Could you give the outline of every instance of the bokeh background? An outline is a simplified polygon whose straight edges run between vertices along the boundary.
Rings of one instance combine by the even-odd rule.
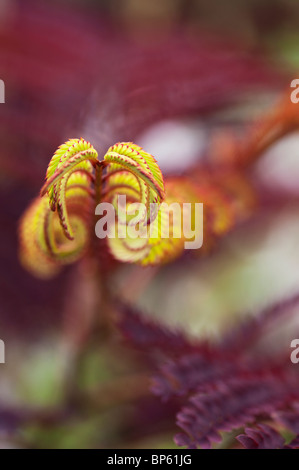
[[[181,174],[193,165],[209,158],[215,135],[229,130],[241,135],[249,124],[274,105],[293,79],[299,77],[299,4],[290,0],[258,0],[219,2],[215,0],[90,0],[36,1],[0,0],[0,77],[6,84],[6,103],[0,105],[0,181],[1,203],[0,258],[0,336],[6,344],[6,363],[0,365],[0,443],[1,447],[173,448],[174,422],[159,409],[152,413],[153,401],[145,396],[148,384],[141,365],[132,352],[124,353],[114,338],[107,344],[100,334],[87,332],[92,324],[93,294],[98,288],[89,270],[81,266],[68,267],[55,280],[41,281],[26,273],[18,261],[18,222],[24,210],[41,188],[48,162],[57,146],[69,138],[81,136],[91,141],[101,156],[116,141],[133,141],[154,154],[164,174]],[[282,202],[258,214],[229,234],[209,256],[179,261],[162,268],[142,268],[119,264],[109,279],[110,289],[122,299],[134,303],[147,315],[173,327],[180,326],[188,335],[216,339],[246,316],[256,315],[263,307],[299,292],[299,214],[297,205],[299,168],[299,136],[295,132],[271,148],[252,169],[253,179],[265,190],[283,194]],[[141,409],[147,409],[147,426],[141,426]],[[288,330],[284,336],[287,347],[296,330],[296,321],[292,334]],[[128,396],[119,397],[115,390],[128,389]],[[100,318],[108,313],[99,311]]]

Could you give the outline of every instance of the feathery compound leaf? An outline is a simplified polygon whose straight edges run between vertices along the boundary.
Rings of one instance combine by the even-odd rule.
[[[119,195],[126,195],[129,202],[140,202],[144,204],[145,209],[139,221],[142,226],[146,227],[149,221],[156,217],[160,221],[163,217],[163,212],[157,217],[159,205],[165,196],[163,179],[162,174],[154,158],[139,147],[132,143],[123,143],[117,144],[110,148],[104,158],[106,173],[103,179],[100,171],[95,175],[95,168],[101,168],[97,153],[90,143],[82,139],[71,139],[59,147],[52,157],[47,170],[45,183],[41,191],[41,198],[37,198],[25,213],[20,224],[20,239],[21,251],[20,255],[23,265],[40,277],[47,277],[55,274],[61,264],[70,263],[79,258],[84,252],[90,240],[92,231],[91,220],[91,213],[96,202],[94,196],[100,192],[97,197],[98,203],[103,196],[117,208],[116,200]],[[121,260],[139,261],[146,257],[149,253],[148,241],[140,238],[134,242],[130,241],[129,258],[124,251],[115,256]],[[124,222],[124,226],[130,225],[130,216]],[[157,204],[157,209],[152,213],[152,204]],[[102,194],[102,183],[106,183]],[[136,253],[132,258],[132,251]]]
[[[41,197],[36,198],[31,204],[22,217],[19,228],[20,244],[20,258],[23,266],[37,276],[43,278],[49,278],[57,273],[61,265],[72,263],[82,256],[88,245],[90,236],[92,205],[92,191],[91,184],[94,180],[93,167],[97,162],[97,153],[89,143],[82,138],[69,140],[58,148],[51,160],[46,175],[46,181],[41,191]]]
[[[60,146],[53,156],[49,164],[46,176],[46,181],[41,191],[41,196],[48,194],[50,206],[53,212],[57,209],[62,227],[66,237],[72,240],[75,236],[69,220],[66,203],[66,192],[69,185],[75,183],[69,181],[70,177],[75,173],[91,177],[93,169],[92,163],[94,164],[98,162],[97,158],[98,154],[91,144],[83,139],[71,139],[64,144]],[[79,184],[79,176],[76,184]]]
[[[245,428],[245,432],[235,438],[247,449],[299,449],[299,436],[297,435],[289,444],[285,445],[285,440],[276,430],[269,426],[265,424],[260,424],[255,427],[251,428]]]
[[[265,424],[261,424],[253,428],[245,428],[245,433],[238,436],[235,438],[247,449],[280,449],[284,448],[284,444],[285,440],[278,432],[271,427]]]
[[[186,434],[184,441],[190,440],[188,445],[205,447],[211,447],[211,443],[219,441],[219,431],[231,431],[254,421],[259,414],[269,414],[281,404],[286,403],[295,391],[295,384],[293,379],[288,385],[288,377],[278,376],[271,372],[260,372],[218,381],[192,396],[189,400],[189,404],[180,411],[177,416],[177,423]],[[181,435],[177,435],[176,441],[178,445],[187,445],[181,443]]]
[[[184,332],[178,329],[170,329],[164,325],[154,320],[137,309],[127,304],[122,303],[117,305],[118,309],[118,315],[117,326],[130,345],[142,351],[155,354],[159,351],[160,354],[164,354],[168,357],[177,357],[195,351],[206,351],[207,345],[201,341],[199,346],[189,339]]]
[[[146,214],[142,214],[140,222],[145,225],[151,221],[151,208],[150,204],[159,203],[165,198],[163,177],[160,169],[154,157],[135,144],[122,142],[114,145],[108,149],[103,161],[107,163],[107,190],[110,195],[110,199],[115,202],[115,199],[118,194],[118,187],[122,194],[126,195],[131,202],[137,202],[143,204],[146,208]]]
[[[171,198],[167,196],[164,202],[160,205],[157,216],[150,225],[150,230],[146,225],[142,230],[142,236],[133,239],[128,232],[125,238],[120,238],[116,232],[116,238],[109,238],[108,243],[109,248],[114,257],[121,261],[134,262],[143,265],[154,265],[168,262],[180,255],[184,248],[184,236],[173,237],[176,227],[169,223],[169,218],[168,205],[174,202]],[[179,209],[181,213],[180,205]]]
[[[76,234],[74,240],[69,240],[65,235],[61,225],[58,213],[50,210],[48,197],[36,198],[25,212],[21,220],[19,229],[20,243],[20,259],[24,267],[38,277],[47,279],[55,275],[59,270],[61,265],[72,263],[82,256],[87,246],[88,240],[88,234],[89,216],[86,197],[78,193],[82,190],[72,188],[73,194],[69,197],[67,205],[70,215],[70,221]]]
[[[141,189],[142,202],[156,202],[163,199],[165,195],[163,177],[160,169],[154,157],[150,154],[146,152],[140,147],[132,143],[126,143],[122,142],[111,146],[104,157],[104,161],[111,163],[108,172],[123,171],[128,171],[134,175],[146,185],[146,193],[142,192],[144,188]],[[149,193],[151,188],[154,193]],[[151,196],[153,200],[149,200]]]
[[[108,163],[106,179],[106,197],[116,205],[116,198],[119,194],[126,195],[128,204],[136,202],[144,205],[146,209],[139,217],[139,236],[132,236],[127,230],[124,237],[117,232],[115,238],[109,238],[108,243],[109,248],[114,257],[121,261],[134,262],[143,265],[152,265],[167,262],[180,255],[184,247],[184,242],[182,214],[182,202],[192,202],[178,189],[174,196],[171,184],[167,188],[166,196],[162,174],[153,156],[147,153],[140,147],[132,143],[119,143],[110,148],[103,159]],[[179,221],[173,221],[173,213],[169,212],[171,204],[177,204],[179,213]],[[126,216],[126,223],[130,225],[130,216]]]
[[[196,204],[201,202],[200,194],[196,185],[190,181],[188,182],[182,178],[174,178],[166,180],[166,193],[165,198],[158,207],[157,214],[154,210],[150,216],[150,225],[144,227],[139,238],[134,238],[127,232],[125,237],[119,237],[117,232],[115,238],[108,239],[108,245],[113,256],[121,261],[134,262],[144,266],[161,264],[169,262],[181,255],[184,249],[185,240],[192,241],[192,236],[190,239],[185,237],[184,214],[184,203],[190,204],[190,222],[190,227],[194,226],[195,222],[195,218]],[[199,231],[202,230],[202,221],[200,218],[200,224]],[[141,201],[142,193],[139,194]],[[136,195],[138,194],[138,190],[136,190]]]
[[[46,227],[48,227],[48,218],[50,210],[48,201],[46,197],[42,198],[43,199],[36,198],[26,210],[20,222],[19,230],[20,242],[20,260],[23,266],[38,277],[45,278],[50,278],[58,272],[59,268],[50,255],[50,250],[48,249],[46,233],[47,233]]]
[[[69,140],[57,149],[48,166],[45,183],[41,191],[41,196],[48,204],[44,202],[34,203],[23,219],[20,231],[23,263],[28,267],[33,266],[36,260],[28,261],[37,254],[28,256],[23,253],[31,251],[30,230],[38,248],[43,250],[43,254],[57,264],[75,259],[83,253],[90,240],[93,230],[89,216],[98,202],[108,202],[112,204],[116,217],[110,224],[116,224],[113,236],[108,235],[107,245],[112,256],[122,262],[137,263],[144,266],[170,262],[182,254],[187,242],[195,249],[200,247],[204,238],[205,250],[211,246],[214,240],[228,232],[236,223],[240,214],[244,217],[244,212],[252,203],[251,192],[247,190],[240,206],[236,201],[239,196],[240,178],[224,178],[220,185],[206,172],[202,172],[200,178],[196,173],[192,176],[169,178],[166,182],[166,192],[161,171],[154,157],[132,142],[118,143],[109,148],[101,163],[98,159],[98,154],[90,143],[81,138]],[[119,205],[119,196],[124,196],[125,205]],[[35,219],[37,213],[41,213],[40,222],[36,224]],[[57,221],[61,224],[62,234],[58,234]],[[202,216],[198,203],[204,204],[204,211]],[[54,243],[56,236],[59,240],[59,249]],[[71,246],[68,245],[65,239],[76,242]],[[40,269],[36,268],[36,274],[41,275]],[[48,208],[56,217],[50,216]]]

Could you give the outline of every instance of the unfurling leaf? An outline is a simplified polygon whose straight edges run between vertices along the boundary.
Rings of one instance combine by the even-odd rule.
[[[23,216],[20,225],[20,257],[23,265],[36,276],[48,278],[54,275],[62,265],[74,262],[86,253],[91,246],[95,249],[96,244],[91,242],[94,236],[93,216],[96,205],[102,202],[110,203],[114,213],[114,224],[121,228],[121,233],[116,229],[113,237],[108,237],[106,245],[114,258],[123,262],[137,263],[144,266],[162,264],[173,260],[182,254],[186,241],[191,242],[200,239],[202,233],[205,243],[205,251],[213,245],[214,240],[228,232],[238,221],[246,216],[252,207],[253,193],[249,184],[244,187],[249,188],[245,195],[243,180],[240,175],[234,175],[230,172],[217,179],[206,173],[167,178],[165,185],[162,173],[154,157],[134,143],[118,143],[109,148],[102,161],[98,160],[98,154],[90,143],[81,138],[69,140],[58,148],[50,161],[40,196],[34,200]],[[202,203],[204,207],[203,216],[198,218],[197,203]],[[187,213],[191,237],[185,233],[185,217]],[[120,195],[125,199],[125,205],[120,208],[118,203]],[[136,203],[138,207],[138,216],[131,209]],[[131,232],[132,227],[138,227],[138,234]]]
[[[247,449],[280,449],[284,448],[284,440],[282,436],[275,430],[271,427],[265,424],[261,424],[253,428],[245,428],[245,433],[238,436],[235,438]]]
[[[25,212],[20,223],[20,258],[24,267],[37,276],[43,278],[49,278],[56,274],[62,265],[72,263],[81,257],[88,247],[89,233],[91,201],[89,195],[83,190],[84,184],[76,186],[69,186],[67,189],[67,201],[66,205],[69,222],[75,234],[73,241],[66,237],[58,211],[53,212],[49,206],[49,200],[47,196],[40,198],[36,198]]]
[[[127,196],[128,203],[136,201],[143,203],[146,208],[143,218],[140,222],[146,226],[149,221],[157,217],[158,211],[151,215],[151,204],[157,204],[157,208],[165,197],[163,177],[156,160],[142,149],[134,144],[130,143],[118,143],[109,149],[101,163],[98,159],[98,154],[90,143],[82,139],[71,139],[57,149],[50,162],[47,170],[45,183],[41,191],[41,197],[35,199],[23,215],[20,225],[20,258],[23,265],[30,271],[39,277],[51,277],[58,271],[61,265],[71,263],[81,257],[87,250],[94,231],[92,224],[92,214],[95,208],[95,204],[104,200],[108,200],[117,208],[115,201],[118,195],[122,194]],[[118,259],[126,262],[126,257],[120,253]],[[129,219],[124,222],[129,225]],[[102,176],[103,166],[105,174]],[[148,249],[144,254],[148,254]]]
[[[89,187],[89,182],[93,177],[93,167],[91,163],[96,164],[98,155],[90,143],[82,139],[72,139],[60,146],[54,154],[48,166],[46,177],[46,181],[41,191],[41,196],[48,194],[50,206],[53,212],[57,209],[62,227],[67,238],[72,240],[74,237],[73,230],[68,217],[67,202],[69,195],[66,191],[77,192],[82,191],[88,193]]]

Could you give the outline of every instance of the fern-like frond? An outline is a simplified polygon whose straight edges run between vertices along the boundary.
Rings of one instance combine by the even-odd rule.
[[[245,215],[252,204],[252,193],[249,189],[244,195],[244,185],[239,176],[226,173],[223,178],[213,179],[207,172],[166,179],[165,186],[162,173],[155,158],[133,142],[121,142],[110,147],[104,156],[103,160],[99,162],[97,152],[89,142],[81,138],[69,140],[58,148],[50,161],[46,174],[46,180],[41,190],[41,197],[36,200],[25,213],[20,226],[21,248],[21,258],[24,265],[39,276],[54,274],[61,264],[78,259],[87,249],[94,231],[91,221],[91,216],[97,204],[103,202],[110,202],[114,209],[116,229],[114,238],[108,236],[107,245],[112,256],[122,262],[137,263],[144,266],[161,264],[169,262],[181,255],[188,242],[197,241],[202,235],[205,245],[203,252],[210,248],[215,240],[225,234]],[[188,215],[189,237],[185,232],[185,210],[189,211]],[[138,204],[138,214],[128,210],[133,202]],[[198,202],[204,205],[203,213],[198,221]],[[125,196],[125,207],[119,205],[119,196]],[[42,261],[43,268],[36,265]],[[137,233],[130,230],[138,227]]]
[[[58,213],[50,210],[48,198],[45,196],[34,200],[24,214],[21,220],[19,229],[20,245],[20,258],[21,262],[26,269],[41,278],[50,278],[59,272],[61,266],[75,261],[82,256],[87,247],[89,236],[88,230],[89,220],[89,214],[86,205],[87,200],[84,194],[80,194],[82,188],[71,188],[72,194],[68,199],[67,207],[70,222],[76,235],[74,240],[69,240],[65,235],[61,225]]]
[[[46,181],[41,191],[41,196],[48,194],[50,206],[53,212],[57,209],[62,227],[66,237],[71,240],[74,239],[74,232],[70,222],[66,205],[67,196],[66,193],[68,186],[74,184],[74,181],[70,181],[71,176],[76,174],[76,181],[79,186],[83,180],[83,175],[88,175],[91,179],[93,170],[93,164],[98,162],[98,154],[91,144],[83,139],[71,139],[64,144],[60,146],[53,156],[49,164],[46,176]]]
[[[72,263],[82,256],[88,246],[90,238],[93,191],[92,184],[94,180],[94,165],[98,164],[97,153],[90,143],[82,139],[71,139],[59,147],[53,156],[49,164],[46,175],[46,181],[41,191],[41,197],[37,197],[31,204],[22,217],[19,228],[20,246],[20,258],[24,267],[37,276],[43,278],[49,278],[56,274],[62,265]]]
[[[109,148],[103,160],[107,164],[107,182],[108,190],[114,187],[114,197],[118,194],[117,187],[134,202],[138,202],[145,205],[146,211],[144,218],[141,222],[145,224],[149,223],[151,219],[150,204],[156,203],[158,204],[165,198],[164,183],[161,171],[154,157],[135,144],[122,142],[116,144]],[[127,187],[127,191],[123,190]],[[135,191],[133,195],[131,191]]]
[[[91,215],[94,211],[96,203],[109,200],[114,206],[118,217],[116,200],[119,195],[125,195],[128,202],[142,202],[145,208],[140,219],[140,224],[145,227],[155,217],[160,221],[161,215],[157,217],[158,209],[154,215],[150,204],[156,203],[158,208],[165,196],[163,177],[155,158],[133,143],[120,143],[110,147],[104,158],[103,162],[99,162],[97,152],[90,143],[82,139],[71,139],[59,147],[52,157],[47,170],[45,183],[41,190],[41,197],[34,200],[23,216],[20,225],[20,258],[26,268],[40,277],[49,277],[55,274],[61,265],[75,261],[85,252],[93,235],[93,231]],[[140,261],[149,254],[148,240],[138,239],[129,243],[129,256],[126,255],[125,250],[115,251],[116,258],[125,261]],[[130,216],[123,223],[130,226]],[[106,172],[97,171],[104,166]]]

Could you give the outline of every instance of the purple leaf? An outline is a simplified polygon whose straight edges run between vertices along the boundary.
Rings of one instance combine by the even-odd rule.
[[[182,331],[176,330],[172,330],[143,314],[131,306],[122,304],[118,308],[119,316],[117,326],[130,345],[149,353],[159,351],[170,357],[174,356],[176,357],[189,352],[198,351],[202,351],[207,352],[209,346],[204,342],[197,345],[192,343],[185,335]]]
[[[253,428],[245,428],[245,434],[241,434],[235,438],[247,449],[279,449],[284,448],[284,438],[275,430],[271,427],[265,424],[261,424]]]
[[[219,431],[230,431],[254,421],[258,415],[269,415],[274,410],[286,403],[294,394],[294,380],[274,371],[266,372],[262,371],[221,381],[206,386],[204,390],[194,394],[189,398],[188,403],[177,415],[177,424],[190,438],[192,444],[209,449],[211,443],[219,441]]]

